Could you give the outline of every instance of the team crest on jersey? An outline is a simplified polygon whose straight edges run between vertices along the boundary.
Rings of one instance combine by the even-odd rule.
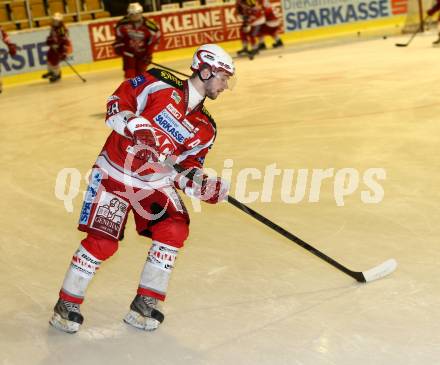
[[[173,90],[171,96],[171,98],[177,103],[175,104],[179,104],[181,100],[181,98],[178,93],[177,91]]]
[[[139,75],[135,77],[131,79],[130,78],[130,82],[133,88],[135,88],[142,84],[146,82],[146,80],[144,76],[143,75]]]
[[[154,120],[163,131],[178,143],[183,144],[186,139],[191,136],[190,134],[183,125],[180,124],[177,120],[168,110],[164,109],[158,114],[153,118]]]

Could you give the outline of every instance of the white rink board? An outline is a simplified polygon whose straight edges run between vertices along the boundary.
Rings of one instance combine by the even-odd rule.
[[[77,168],[82,178],[91,167],[109,132],[103,121],[106,99],[123,79],[121,70],[85,74],[87,84],[73,76],[51,85],[44,81],[5,89],[0,98],[0,126],[2,207],[0,217],[2,230],[0,264],[0,363],[6,365],[178,364],[191,365],[332,365],[404,365],[437,364],[440,354],[439,198],[440,93],[436,76],[440,50],[431,48],[435,35],[417,37],[408,49],[395,47],[393,43],[406,41],[406,37],[348,44],[295,52],[295,48],[270,52],[252,61],[237,59],[238,81],[235,90],[207,104],[218,125],[218,138],[205,163],[220,171],[226,158],[234,159],[232,194],[238,185],[234,182],[239,170],[249,167],[262,171],[275,162],[278,169],[300,169],[353,168],[361,172],[374,166],[386,169],[383,200],[375,205],[361,202],[362,184],[338,206],[333,193],[334,178],[324,180],[318,202],[309,202],[310,184],[302,201],[292,205],[281,201],[280,179],[276,176],[271,203],[254,202],[249,205],[353,270],[366,270],[393,256],[399,264],[396,272],[384,279],[363,286],[299,247],[285,240],[230,205],[203,206],[203,213],[191,213],[191,235],[177,261],[164,311],[167,319],[156,333],[142,333],[121,323],[135,292],[147,251],[147,240],[136,236],[131,218],[118,253],[102,266],[89,289],[82,310],[86,321],[78,334],[66,335],[47,325],[69,262],[83,235],[75,229],[86,184],[82,179],[70,214],[54,195],[56,176],[64,168]],[[248,191],[262,192],[262,179],[248,182]],[[188,61],[169,65],[188,73]]]

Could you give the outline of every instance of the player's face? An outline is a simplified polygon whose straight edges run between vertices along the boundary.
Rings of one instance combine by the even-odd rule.
[[[131,22],[135,23],[140,22],[142,18],[142,14],[131,14],[129,17]]]
[[[223,71],[217,71],[214,76],[206,82],[206,96],[211,99],[213,100],[217,98],[220,93],[229,88],[228,81],[229,83],[230,76],[226,73]]]

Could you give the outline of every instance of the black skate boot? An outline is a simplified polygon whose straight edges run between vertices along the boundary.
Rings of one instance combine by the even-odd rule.
[[[267,48],[265,43],[263,42],[258,44],[258,49],[259,51],[264,50],[268,49]]]
[[[439,38],[431,44],[434,46],[435,47],[439,47],[440,45],[440,32],[439,34]]]
[[[280,38],[271,46],[274,48],[282,47],[284,45],[281,39]]]
[[[78,304],[63,300],[64,299],[59,299],[54,308],[54,312],[53,316],[49,322],[52,326],[62,331],[69,333],[73,333],[77,332],[80,326],[83,322],[83,317],[80,312],[80,305]]]
[[[248,47],[243,47],[241,50],[237,51],[237,56],[247,56],[249,52],[247,48]]]
[[[255,48],[250,51],[248,56],[250,60],[253,60],[256,55],[260,53],[259,52],[258,48]]]
[[[54,75],[53,72],[49,71],[45,73],[42,75],[43,80],[44,79],[54,76],[52,75]]]
[[[130,312],[124,317],[124,322],[133,326],[139,329],[147,331],[152,331],[158,328],[158,326],[162,323],[164,319],[164,315],[158,310],[158,300],[154,298],[148,296],[136,295],[130,306]]]
[[[61,78],[61,73],[57,74],[59,75],[52,74],[49,78],[49,82],[52,83],[59,81]]]

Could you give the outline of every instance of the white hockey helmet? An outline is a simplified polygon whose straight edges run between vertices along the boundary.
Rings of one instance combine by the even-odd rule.
[[[194,54],[191,67],[191,71],[197,72],[202,69],[204,65],[209,65],[214,74],[218,69],[226,72],[229,76],[233,76],[235,73],[235,66],[232,58],[224,49],[219,46],[215,44],[204,44],[198,48]]]
[[[63,14],[59,12],[55,12],[52,16],[52,20],[54,21],[61,22],[63,21]]]
[[[143,12],[143,8],[140,3],[136,2],[134,3],[130,3],[127,9],[127,14],[129,15],[133,15],[142,14]]]

